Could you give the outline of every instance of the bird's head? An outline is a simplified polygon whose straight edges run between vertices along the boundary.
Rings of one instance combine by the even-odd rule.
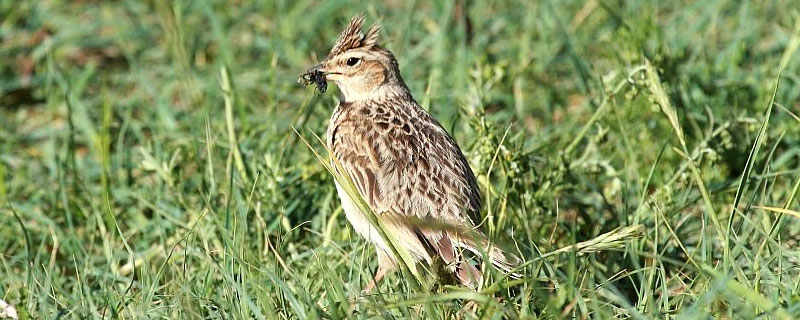
[[[399,74],[398,64],[393,54],[377,44],[380,26],[374,25],[363,35],[361,31],[364,21],[363,15],[356,15],[349,23],[336,42],[324,61],[301,74],[300,82],[306,84],[316,83],[319,88],[324,88],[324,81],[331,80],[339,87],[340,97],[343,101],[350,102],[369,99],[371,95],[382,89],[397,85],[405,87]]]

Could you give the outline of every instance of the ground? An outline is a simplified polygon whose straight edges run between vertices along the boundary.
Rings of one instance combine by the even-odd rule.
[[[331,318],[409,318],[432,319],[565,318],[786,319],[800,317],[800,194],[800,7],[795,0],[632,1],[604,0],[558,1],[324,1],[39,1],[0,1],[0,299],[15,307],[22,318]],[[396,54],[403,75],[417,100],[453,134],[477,175],[484,199],[482,229],[527,260],[517,281],[494,271],[478,292],[434,282],[425,270],[392,272],[372,295],[359,294],[377,268],[374,249],[354,233],[341,212],[322,139],[338,94],[334,84],[324,94],[296,85],[298,74],[323,58],[349,17],[360,12],[383,25],[380,42]]]

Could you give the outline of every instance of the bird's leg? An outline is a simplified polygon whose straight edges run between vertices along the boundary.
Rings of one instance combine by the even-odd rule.
[[[373,278],[366,287],[362,290],[362,293],[366,294],[371,292],[377,285],[382,279],[386,273],[394,269],[396,264],[390,255],[382,249],[378,248],[377,250],[378,262],[378,269],[375,274]]]
[[[376,273],[373,278],[369,283],[362,291],[362,293],[367,294],[371,292],[389,270],[387,268],[379,267]]]

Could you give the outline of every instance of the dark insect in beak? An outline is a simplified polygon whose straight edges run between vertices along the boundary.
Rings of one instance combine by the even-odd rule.
[[[301,74],[299,80],[298,78],[298,83],[306,86],[311,84],[315,84],[317,89],[321,93],[326,92],[327,88],[327,84],[326,80],[325,75],[322,71],[315,67]]]

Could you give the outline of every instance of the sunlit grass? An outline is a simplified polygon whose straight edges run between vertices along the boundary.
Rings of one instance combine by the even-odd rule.
[[[800,11],[792,0],[757,3],[734,1],[443,1],[439,2],[251,1],[51,1],[0,1],[0,299],[15,308],[21,318],[242,318],[273,319],[418,318],[422,319],[571,318],[797,318],[800,314],[800,223]],[[371,295],[360,294],[377,267],[374,249],[351,230],[342,213],[333,180],[349,185],[346,177],[337,176],[321,140],[338,93],[333,84],[325,95],[296,85],[297,75],[323,57],[347,19],[359,11],[384,25],[381,43],[395,52],[413,95],[455,137],[476,173],[484,199],[481,226],[488,236],[525,259],[519,280],[482,265],[490,274],[478,291],[435,283],[427,269],[408,263],[404,271],[389,274]]]

